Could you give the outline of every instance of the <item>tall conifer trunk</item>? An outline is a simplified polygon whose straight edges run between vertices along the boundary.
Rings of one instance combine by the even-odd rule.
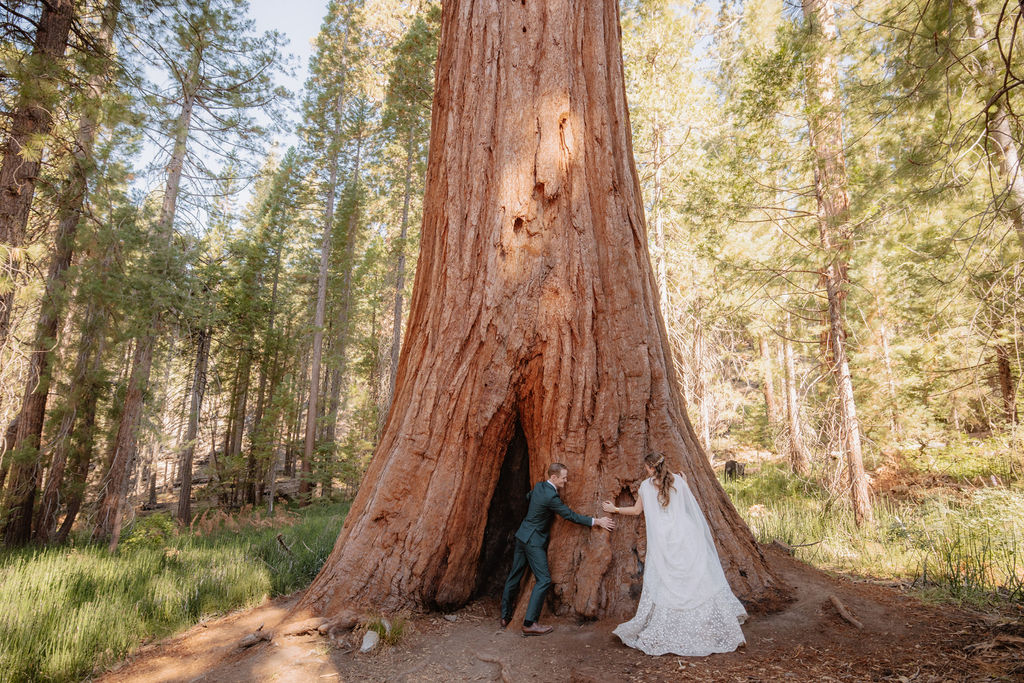
[[[323,348],[327,282],[333,228],[338,169],[338,150],[332,145],[323,232],[321,237],[320,260],[314,318],[314,332],[312,344],[308,403],[305,432],[300,490],[301,496],[309,496],[312,489],[312,464],[316,440],[317,419],[319,414],[319,399],[321,364]],[[340,132],[340,122],[335,126],[335,136]],[[341,105],[340,96],[337,105],[339,120]]]
[[[795,365],[792,344],[792,328],[790,312],[785,313],[786,325],[786,332],[783,341],[785,394],[788,438],[787,442],[788,456],[793,472],[804,477],[810,470],[810,462],[806,449],[803,444],[799,404],[796,383]]]
[[[150,322],[137,341],[118,429],[111,447],[110,464],[102,485],[102,496],[93,533],[94,540],[107,540],[111,548],[115,548],[119,539],[124,502],[133,459],[137,449],[137,437],[144,393],[147,387],[158,333],[163,325],[163,311],[155,305]],[[182,174],[199,84],[199,70],[202,58],[202,49],[198,48],[192,53],[184,76],[181,108],[174,127],[174,142],[167,170],[166,184],[157,226],[157,235],[165,249],[170,247]],[[153,276],[159,276],[163,265],[159,263]]]
[[[847,264],[852,239],[837,62],[835,10],[832,0],[803,0],[803,11],[808,25],[809,41],[806,94],[810,141],[815,160],[815,183],[820,244],[826,262],[822,275],[827,297],[827,339],[831,357],[829,361],[835,381],[840,406],[851,499],[856,521],[860,524],[871,520],[873,516],[861,450],[861,440],[850,369],[846,351],[845,302],[848,287]]]
[[[612,0],[525,2],[451,0],[443,8],[420,256],[394,397],[381,439],[334,550],[300,605],[344,622],[361,609],[387,610],[459,606],[512,550],[484,542],[503,537],[520,523],[530,482],[541,479],[550,461],[566,463],[572,476],[565,502],[583,513],[598,514],[601,499],[632,500],[643,477],[642,458],[647,450],[663,451],[674,469],[683,471],[709,519],[732,587],[750,604],[773,603],[786,593],[716,479],[681,406],[647,244],[640,189],[632,154],[622,72],[617,3]],[[586,617],[631,615],[636,605],[628,593],[641,526],[624,521],[614,534],[581,529],[557,520],[549,550],[555,611]]]
[[[411,197],[411,188],[413,161],[414,143],[413,127],[409,126],[406,143],[406,161],[404,175],[404,184],[403,205],[398,248],[393,316],[392,342],[390,363],[388,403],[393,399],[401,344],[401,336],[405,279],[406,247],[405,242],[407,238]]]
[[[29,370],[12,450],[17,455],[12,477],[5,540],[9,545],[28,542],[36,481],[44,464],[40,446],[47,401],[52,377],[51,363],[57,344],[57,333],[64,319],[66,293],[65,273],[72,262],[76,235],[87,190],[88,174],[97,127],[96,117],[90,108],[97,106],[107,77],[107,68],[103,68],[89,78],[87,110],[80,116],[70,172],[57,199],[57,227],[39,316],[29,357]],[[96,42],[107,60],[120,4],[119,0],[110,0],[104,8],[103,22]],[[64,462],[59,462],[51,471],[50,477],[61,478]]]
[[[193,474],[193,463],[198,433],[199,420],[207,379],[207,370],[212,332],[205,327],[199,331],[196,354],[191,381],[190,404],[187,429],[179,468],[181,480],[176,516],[183,525],[191,524],[191,494]]]
[[[2,148],[2,161],[0,165],[0,241],[2,272],[0,278],[8,281],[0,294],[0,346],[6,343],[9,332],[12,306],[16,287],[18,251],[22,248],[41,163],[40,141],[48,137],[53,125],[52,109],[54,97],[46,94],[54,88],[49,82],[59,78],[71,28],[75,17],[75,2],[71,0],[52,0],[43,3],[29,65],[33,72],[29,82],[24,83],[14,110],[10,115],[11,121],[8,136]]]

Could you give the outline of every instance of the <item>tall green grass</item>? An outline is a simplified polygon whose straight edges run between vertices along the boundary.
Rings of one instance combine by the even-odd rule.
[[[878,498],[873,505],[875,522],[857,528],[846,500],[833,498],[816,483],[792,476],[783,464],[763,464],[759,470],[742,479],[722,482],[737,508],[761,543],[776,540],[794,547],[797,557],[823,569],[902,582],[915,588],[931,599],[984,607],[1024,603],[1024,563],[1017,559],[1024,547],[1024,492],[1018,488],[980,488],[967,491],[935,490],[919,500],[893,501]]]
[[[307,507],[298,523],[283,529],[268,528],[221,532],[208,537],[168,534],[167,517],[151,516],[127,533],[122,550],[114,556],[97,546],[28,549],[0,555],[0,682],[80,680],[94,670],[124,658],[141,643],[173,633],[206,616],[256,604],[268,596],[287,593],[307,585],[325,561],[337,537],[348,505]],[[287,549],[276,539],[279,532]]]

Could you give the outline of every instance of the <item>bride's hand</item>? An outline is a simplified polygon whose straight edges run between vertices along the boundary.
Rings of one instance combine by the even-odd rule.
[[[603,509],[605,512],[614,513],[618,511],[617,507],[613,503],[609,501],[604,501],[602,504]]]

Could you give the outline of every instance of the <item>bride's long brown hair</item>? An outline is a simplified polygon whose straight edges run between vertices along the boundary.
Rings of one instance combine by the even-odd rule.
[[[656,452],[650,452],[645,456],[644,461],[646,465],[654,470],[653,479],[658,491],[658,500],[662,507],[667,507],[670,500],[670,491],[674,490],[673,479],[673,474],[669,469],[667,465],[663,454]]]

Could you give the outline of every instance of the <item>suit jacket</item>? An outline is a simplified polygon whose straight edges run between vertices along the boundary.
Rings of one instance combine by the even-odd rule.
[[[549,539],[551,522],[555,513],[569,521],[586,526],[593,526],[593,518],[574,512],[561,500],[555,487],[547,481],[543,481],[536,484],[532,491],[528,495],[529,505],[527,514],[516,533],[516,538],[528,545],[546,545]]]

